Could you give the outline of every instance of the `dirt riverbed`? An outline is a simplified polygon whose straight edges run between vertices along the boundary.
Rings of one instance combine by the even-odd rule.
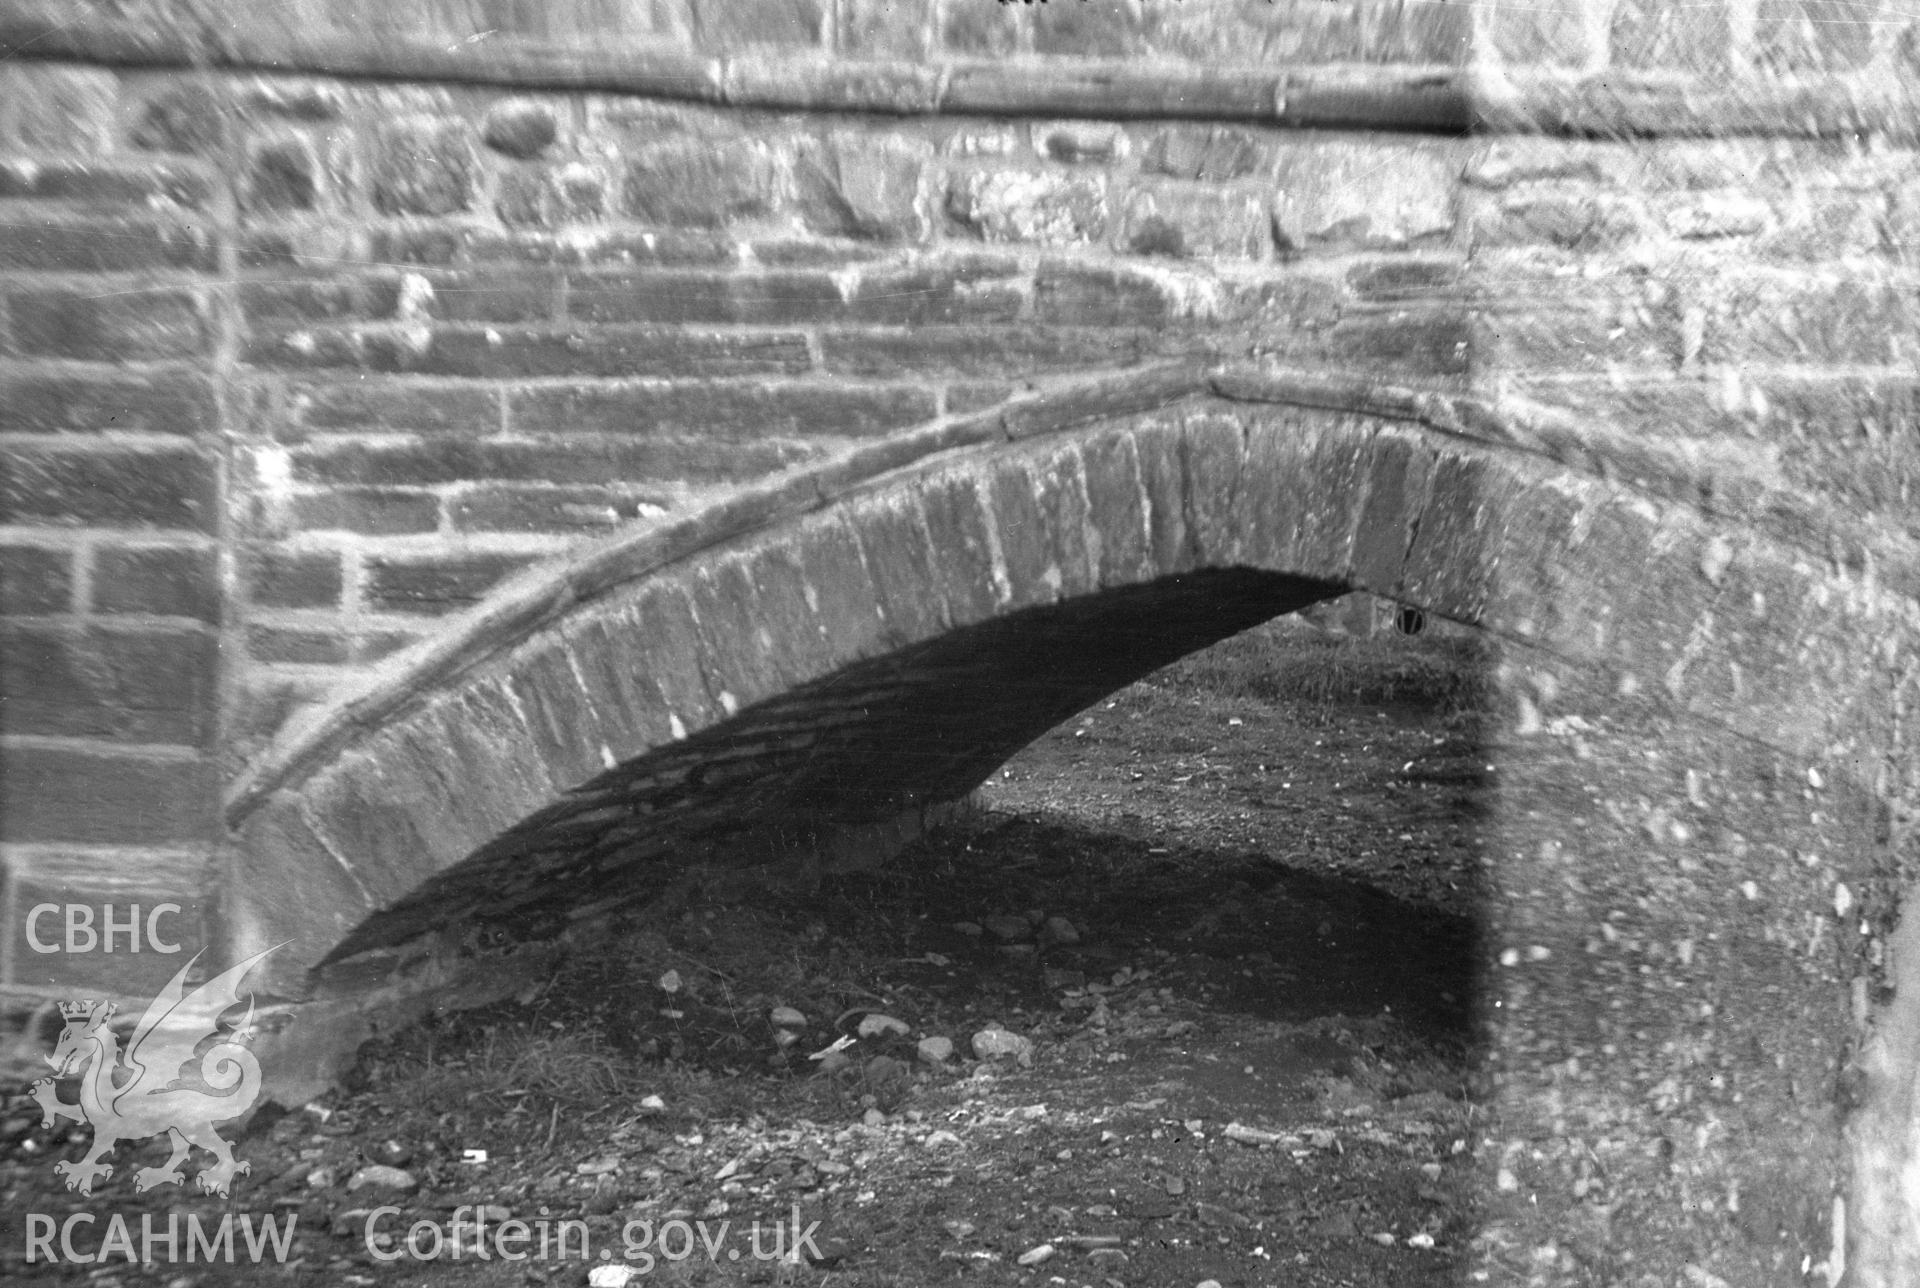
[[[258,1114],[235,1144],[251,1169],[224,1200],[184,1186],[134,1193],[133,1172],[165,1158],[160,1142],[119,1146],[114,1175],[85,1197],[64,1190],[52,1164],[82,1154],[85,1129],[42,1126],[37,1105],[17,1094],[0,1107],[0,1279],[19,1285],[153,1283],[176,1288],[294,1280],[341,1285],[564,1285],[627,1282],[893,1284],[1420,1286],[1458,1283],[1475,1220],[1467,1182],[1475,1140],[1470,1019],[1481,771],[1473,716],[1430,699],[1381,703],[1367,693],[1276,697],[1192,659],[1097,705],[1023,751],[980,792],[981,809],[873,873],[827,879],[816,889],[698,891],[669,914],[638,918],[605,950],[579,955],[530,999],[437,1019],[367,1050],[350,1086],[311,1105]],[[198,1256],[188,1226],[212,1237],[231,1215],[235,1264]],[[179,1237],[141,1265],[143,1226],[163,1235],[174,1218]],[[248,1252],[270,1217],[283,1243]]]

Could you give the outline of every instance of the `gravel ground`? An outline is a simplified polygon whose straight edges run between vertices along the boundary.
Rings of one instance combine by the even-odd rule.
[[[235,1146],[251,1168],[224,1200],[184,1186],[133,1193],[133,1170],[165,1156],[157,1142],[119,1146],[116,1173],[87,1197],[61,1189],[52,1162],[80,1155],[84,1131],[46,1128],[24,1094],[0,1108],[6,1283],[199,1286],[296,1280],[337,1284],[800,1283],[870,1285],[958,1282],[1091,1285],[1436,1285],[1457,1283],[1475,1223],[1467,1182],[1474,1150],[1470,1036],[1479,764],[1471,719],[1425,704],[1285,699],[1228,681],[1202,657],[1116,695],[1022,752],[982,792],[983,809],[873,873],[827,880],[818,889],[750,890],[721,880],[573,960],[532,999],[437,1019],[367,1050],[351,1085],[313,1104],[257,1114]],[[210,1262],[190,1235],[213,1236],[231,1216],[236,1260]],[[163,1236],[171,1218],[180,1236],[141,1265],[143,1226]],[[270,1217],[283,1244],[248,1254]]]

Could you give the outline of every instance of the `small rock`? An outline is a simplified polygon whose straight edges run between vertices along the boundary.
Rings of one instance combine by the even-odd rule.
[[[1245,1215],[1224,1206],[1202,1202],[1196,1205],[1196,1214],[1203,1224],[1219,1227],[1250,1228],[1253,1222]]]
[[[1087,1258],[1090,1264],[1100,1269],[1116,1269],[1127,1264],[1128,1258],[1126,1253],[1118,1247],[1100,1247],[1090,1251]]]
[[[642,1274],[639,1270],[624,1264],[612,1264],[594,1267],[589,1273],[587,1281],[589,1288],[624,1288]]]
[[[982,923],[986,931],[1005,943],[1023,942],[1032,938],[1033,926],[1026,917],[1012,914],[1003,914],[985,918]]]
[[[918,1058],[927,1064],[940,1065],[952,1058],[954,1051],[952,1039],[942,1036],[930,1036],[920,1040],[916,1047]]]
[[[969,937],[978,938],[984,933],[983,927],[976,923],[968,921],[960,921],[952,924],[952,928],[957,932]]]
[[[557,134],[557,126],[552,110],[544,104],[521,101],[510,101],[499,104],[489,113],[484,129],[483,139],[490,148],[517,159],[526,160],[538,155],[554,142]]]
[[[330,1188],[338,1182],[338,1173],[336,1168],[322,1165],[307,1173],[305,1180],[306,1185],[312,1189],[325,1189]]]
[[[887,1118],[886,1114],[877,1108],[869,1108],[864,1111],[862,1120],[865,1126],[878,1127],[885,1125]]]
[[[1284,1137],[1279,1133],[1247,1126],[1235,1121],[1228,1124],[1223,1130],[1224,1135],[1229,1139],[1239,1143],[1255,1146],[1278,1144]]]
[[[348,1182],[347,1187],[350,1192],[371,1186],[409,1192],[417,1187],[418,1181],[412,1174],[396,1167],[378,1164],[373,1164],[358,1169]]]
[[[976,1032],[970,1041],[975,1055],[980,1060],[1014,1059],[1024,1066],[1031,1063],[1033,1052],[1033,1043],[1028,1038],[998,1027],[992,1027]]]
[[[775,1028],[790,1029],[805,1029],[808,1025],[808,1020],[804,1013],[790,1006],[778,1006],[770,1012],[769,1021]]]
[[[928,1148],[952,1146],[957,1146],[961,1143],[958,1135],[949,1130],[941,1129],[933,1132],[928,1135],[923,1143]]]
[[[910,1032],[910,1027],[902,1021],[892,1016],[880,1013],[872,1013],[865,1016],[859,1023],[856,1030],[857,1036],[863,1038],[875,1038],[888,1035],[907,1036]]]
[[[1077,927],[1065,916],[1047,916],[1042,929],[1042,939],[1048,943],[1058,945],[1071,945],[1080,943],[1081,936]]]
[[[365,1154],[372,1162],[393,1167],[403,1167],[411,1160],[413,1153],[411,1148],[398,1141],[389,1139],[368,1149]]]
[[[1022,1253],[1017,1259],[1017,1264],[1024,1266],[1032,1266],[1041,1264],[1052,1258],[1056,1253],[1055,1247],[1049,1243],[1042,1243]]]

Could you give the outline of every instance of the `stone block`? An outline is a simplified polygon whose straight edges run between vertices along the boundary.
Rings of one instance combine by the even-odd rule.
[[[350,532],[371,535],[395,535],[430,532],[439,527],[439,499],[430,493],[397,489],[349,488],[294,496],[291,510],[293,527],[301,530]]]
[[[1144,329],[1084,329],[1065,327],[1035,327],[1013,324],[988,328],[969,326],[917,326],[905,332],[827,331],[819,336],[823,362],[828,372],[869,378],[940,374],[1014,378],[1047,372],[1131,366],[1153,353],[1158,336]]]
[[[208,272],[216,268],[217,254],[207,228],[152,219],[55,221],[45,219],[0,226],[0,271],[71,273],[156,273],[173,271]]]
[[[1017,459],[995,462],[982,482],[993,522],[992,546],[994,565],[991,587],[999,612],[1013,612],[1048,605],[1062,598],[1063,576],[1048,542],[1048,517],[1042,513],[1036,493],[1038,480],[1029,462]]]
[[[1648,214],[1639,199],[1606,193],[1522,192],[1478,206],[1471,221],[1470,234],[1475,247],[1547,246],[1584,253],[1618,250],[1646,237],[1651,231]]]
[[[320,168],[310,146],[302,138],[289,138],[258,142],[250,152],[242,205],[249,213],[309,211],[319,204],[321,193]]]
[[[1706,77],[1723,76],[1734,70],[1735,47],[1727,7],[1716,5],[1682,8],[1660,4],[1655,0],[1620,0],[1610,18],[1610,48],[1613,65],[1625,68],[1687,72]]]
[[[341,859],[307,824],[299,796],[279,792],[244,821],[232,861],[228,891],[234,905],[225,910],[227,918],[246,926],[253,953],[269,944],[292,941],[276,954],[301,967],[310,967],[329,953],[378,908],[377,901]]]
[[[1189,0],[1176,6],[1143,9],[1146,41],[1161,54],[1212,64],[1252,64],[1264,66],[1298,66],[1328,63],[1405,63],[1461,65],[1470,57],[1471,7],[1464,5],[1423,3],[1419,0],[1363,0],[1359,3],[1271,5],[1261,0]]]
[[[5,698],[0,725],[6,734],[98,739],[118,742],[198,746],[213,736],[217,703],[218,647],[215,638],[200,630],[152,629],[81,630],[51,623],[10,622],[0,628],[0,692]]]
[[[507,99],[495,104],[488,110],[482,129],[482,140],[490,149],[517,160],[529,160],[538,156],[554,143],[558,134],[558,124],[553,105],[547,101],[531,99]]]
[[[1031,48],[1031,38],[1023,23],[1018,9],[1004,5],[959,4],[939,6],[938,15],[940,45],[949,52],[965,56],[1000,58]]]
[[[416,744],[435,748],[440,772],[458,787],[462,813],[472,821],[482,844],[511,830],[557,799],[558,787],[549,772],[545,757],[507,685],[499,678],[468,681],[459,692],[433,703],[432,722],[416,732]]]
[[[161,547],[109,547],[96,550],[92,580],[93,611],[108,614],[145,614],[188,617],[215,624],[221,619],[222,597],[215,554],[212,549]]]
[[[1122,246],[1134,254],[1231,260],[1262,259],[1271,242],[1263,200],[1251,193],[1200,186],[1157,185],[1133,190],[1126,198],[1121,235]]]
[[[1109,222],[1107,182],[1103,175],[1034,170],[999,169],[956,173],[950,178],[945,207],[947,215],[963,228],[989,242],[1082,245],[1104,239]]]
[[[200,949],[208,904],[203,895],[209,854],[203,844],[143,846],[112,850],[55,846],[11,849],[5,864],[11,886],[9,919],[17,929],[9,938],[13,959],[4,965],[9,981],[57,985],[66,999],[114,994],[139,998],[156,996]],[[27,939],[25,923],[31,909],[41,904],[90,906],[94,911],[93,932],[101,937],[90,950],[65,951],[64,911],[40,916],[35,936],[56,951],[41,953]],[[111,905],[114,924],[109,937],[102,905]],[[130,936],[124,919],[131,917],[139,927]],[[167,903],[173,910],[155,911]]]
[[[843,666],[887,651],[885,616],[874,579],[865,562],[860,537],[844,514],[827,514],[804,519],[791,546],[804,578],[806,603],[824,639],[830,644],[833,663]]]
[[[623,195],[626,212],[635,220],[672,227],[716,228],[738,220],[767,216],[773,210],[783,182],[786,163],[767,142],[750,138],[714,139],[681,138],[649,144],[635,150],[628,159]]]
[[[304,385],[293,397],[293,408],[300,424],[308,430],[365,431],[389,433],[418,432],[433,434],[483,435],[497,432],[501,424],[501,394],[496,388],[471,384],[401,380],[361,380],[348,382]]]
[[[1053,598],[1073,599],[1090,593],[1098,587],[1098,538],[1093,532],[1093,519],[1079,444],[1069,441],[1028,459],[1026,467],[1034,501],[1042,521],[1036,529],[1046,543],[1046,561],[1039,573]]]
[[[1093,327],[1161,327],[1172,319],[1175,306],[1160,281],[1146,274],[1120,269],[1080,266],[1069,261],[1045,261],[1038,270],[1034,281],[1032,313],[1035,320],[1045,324]]]
[[[531,556],[512,554],[465,554],[429,558],[377,557],[366,559],[361,600],[370,611],[435,615],[458,611],[481,601],[498,583],[533,560]]]
[[[214,184],[206,172],[189,163],[141,161],[135,164],[94,162],[20,160],[0,161],[0,198],[72,202],[97,206],[127,205],[200,211],[206,209],[213,197]]]
[[[353,659],[352,641],[346,636],[330,631],[251,626],[246,631],[247,656],[256,662],[304,665],[344,665]]]
[[[601,484],[611,477],[634,483],[681,481],[692,483],[730,483],[759,478],[817,454],[801,443],[696,441],[575,435],[551,441],[479,441],[456,439],[386,444],[344,443],[295,450],[294,475],[300,482],[324,485],[372,485],[421,486],[464,481],[535,481],[559,484]]]
[[[1459,380],[1469,375],[1472,334],[1464,308],[1437,308],[1350,316],[1323,332],[1317,344],[1331,362],[1343,369],[1386,371],[1403,377]]]
[[[107,293],[55,288],[22,288],[11,291],[7,299],[14,349],[23,355],[114,362],[200,357],[209,348],[209,335],[198,299],[192,292],[162,288],[127,289]]]
[[[569,316],[584,322],[609,323],[788,325],[812,322],[834,316],[843,306],[841,291],[827,272],[798,270],[740,273],[667,270],[652,272],[567,274]]]
[[[319,842],[344,862],[376,906],[389,906],[416,892],[426,880],[465,859],[485,838],[476,836],[434,768],[441,758],[439,749],[415,745],[405,724],[390,725],[300,786],[304,821]]]
[[[373,206],[380,214],[438,216],[466,211],[472,203],[477,177],[477,167],[466,125],[455,122],[409,121],[384,126],[375,137],[370,179]]]
[[[448,505],[454,527],[469,531],[567,532],[603,531],[640,519],[659,519],[672,507],[672,497],[665,491],[635,494],[625,489],[504,485],[476,489],[461,494]]]
[[[542,720],[550,720],[583,705],[590,722],[574,731],[574,739],[591,732],[592,742],[556,745],[549,759],[560,777],[583,773],[586,782],[644,752],[676,741],[675,720],[682,733],[702,722],[710,704],[698,672],[692,621],[682,601],[663,610],[630,604],[569,629],[565,634],[566,672],[558,671],[558,661],[541,683]],[[666,626],[668,633],[650,637],[630,635],[644,624]],[[637,655],[644,649],[653,661],[637,666]],[[568,676],[575,678],[577,689],[567,688]]]
[[[21,447],[0,458],[0,523],[62,526],[147,527],[213,532],[219,520],[217,465],[198,453],[134,450],[68,452]]]
[[[72,610],[73,551],[67,548],[9,544],[0,547],[0,616],[34,616],[65,613]]]
[[[1275,242],[1283,253],[1300,254],[1331,247],[1402,247],[1444,240],[1454,227],[1454,192],[1461,163],[1455,145],[1438,140],[1432,142],[1379,144],[1321,142],[1289,145],[1278,156],[1273,216]]]
[[[1137,423],[1132,438],[1149,520],[1148,535],[1150,567],[1162,576],[1187,571],[1195,566],[1197,548],[1187,529],[1187,480],[1183,457],[1182,426],[1178,417],[1168,414]]]
[[[840,52],[861,59],[896,59],[919,63],[929,62],[934,48],[938,18],[936,6],[905,3],[894,0],[849,0],[842,5],[837,26]]]
[[[983,484],[969,474],[945,471],[928,476],[918,487],[932,556],[933,579],[922,586],[922,594],[930,587],[944,607],[948,622],[956,627],[993,619],[1004,596],[995,590],[1005,575],[995,556],[997,521],[987,508],[990,503]]]
[[[1131,139],[1122,127],[1111,123],[1064,121],[1032,126],[1034,150],[1048,159],[1065,164],[1109,165],[1125,159],[1131,151]]]
[[[188,435],[211,431],[215,422],[215,405],[210,381],[196,372],[156,370],[133,374],[101,372],[78,375],[61,372],[22,371],[0,375],[0,433],[92,433],[104,431]]]
[[[544,761],[548,775],[559,791],[576,790],[600,775],[610,765],[635,756],[648,747],[643,731],[604,725],[591,695],[572,660],[573,639],[564,635],[545,642],[543,647],[516,655],[506,684],[525,717],[529,735]]]
[[[1102,588],[1124,587],[1153,579],[1155,573],[1150,542],[1151,518],[1133,439],[1123,430],[1081,440],[1082,474],[1088,502],[1088,527],[1095,584]]]
[[[1145,16],[1139,7],[1124,0],[1087,0],[1073,5],[1032,6],[1014,11],[1030,26],[1033,52],[1059,58],[1125,58],[1145,54],[1150,50]]]
[[[6,839],[12,843],[57,842],[96,845],[169,845],[212,840],[218,836],[216,780],[210,765],[197,756],[177,755],[160,756],[84,746],[0,745],[0,819],[4,819]]]
[[[1544,9],[1502,7],[1489,11],[1483,39],[1491,45],[1491,53],[1513,68],[1596,68],[1605,64],[1605,30],[1593,20],[1604,11],[1581,4]]]
[[[1754,65],[1764,75],[1842,73],[1863,69],[1874,58],[1876,31],[1889,21],[1890,10],[1878,0],[1758,0],[1752,31]]]
[[[819,320],[847,320],[882,325],[913,326],[962,323],[1003,324],[1015,320],[1024,305],[1020,266],[996,257],[959,257],[936,260],[923,266],[862,270],[844,306]]]
[[[726,716],[785,691],[790,681],[786,661],[777,652],[786,641],[759,614],[759,591],[742,555],[711,560],[689,570],[684,579],[702,642],[701,667],[713,696]]]
[[[1402,428],[1382,429],[1374,433],[1368,442],[1364,468],[1365,494],[1355,534],[1352,564],[1357,584],[1384,590],[1399,585],[1407,554],[1425,510],[1435,459],[1419,432]]]
[[[705,50],[723,51],[766,45],[812,47],[821,46],[827,19],[821,0],[694,0],[693,8],[698,44]]]
[[[1829,271],[1803,277],[1728,276],[1701,293],[1710,298],[1701,361],[1763,366],[1772,362],[1862,364],[1911,367],[1920,360],[1920,308],[1910,287],[1890,280]]]
[[[1168,127],[1154,134],[1141,159],[1142,170],[1180,180],[1218,183],[1249,177],[1262,169],[1266,163],[1265,149],[1255,135],[1245,130],[1227,127],[1183,126]]]
[[[740,441],[768,438],[866,438],[934,418],[936,411],[932,391],[922,387],[651,381],[614,384],[541,385],[509,393],[509,423],[515,432],[532,435],[585,432]]]
[[[1395,598],[1421,605],[1436,614],[1470,624],[1480,623],[1495,592],[1498,551],[1513,486],[1500,467],[1476,455],[1442,450],[1434,462],[1428,500]]]
[[[798,211],[807,228],[825,235],[889,241],[925,241],[932,230],[921,197],[922,178],[932,154],[931,144],[890,134],[842,132],[800,149],[795,166]]]
[[[897,647],[936,636],[947,624],[944,604],[924,591],[936,583],[936,558],[924,513],[914,492],[903,490],[856,497],[848,505],[848,521],[856,534],[882,613],[888,640]]]
[[[1349,290],[1363,299],[1389,301],[1453,294],[1461,288],[1465,263],[1455,258],[1433,259],[1405,256],[1360,261],[1347,270],[1345,281]]]
[[[244,594],[250,603],[265,607],[301,608],[338,607],[342,596],[343,582],[340,552],[334,551],[301,552],[259,548],[246,554],[241,559]]]
[[[803,373],[811,364],[805,336],[794,332],[696,332],[681,329],[602,327],[562,329],[493,327],[439,327],[424,347],[370,335],[365,346],[369,364],[379,369],[470,378],[551,377],[566,376],[700,378]]]
[[[225,105],[220,93],[199,79],[172,79],[136,108],[129,138],[134,147],[149,151],[213,156],[222,145],[226,132]]]
[[[118,79],[110,70],[78,67],[70,64],[13,64],[0,79],[0,96],[11,101],[11,134],[17,146],[28,151],[92,157],[112,150],[119,90]]]
[[[1244,551],[1249,548],[1241,511],[1256,481],[1247,475],[1248,426],[1241,416],[1204,408],[1180,416],[1182,486],[1186,537],[1193,566],[1203,568],[1231,567],[1240,562]]]

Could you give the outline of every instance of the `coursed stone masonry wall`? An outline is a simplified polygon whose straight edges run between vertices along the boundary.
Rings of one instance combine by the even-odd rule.
[[[1625,942],[1664,946],[1742,924],[1711,892],[1779,886],[1752,943],[1811,943],[1792,970],[1764,951],[1744,964],[1805,1020],[1808,1044],[1754,1105],[1812,1078],[1913,1078],[1868,1023],[1891,988],[1884,941],[1912,875],[1911,617],[1919,586],[1915,348],[1920,348],[1914,20],[1887,4],[1656,6],[873,3],[277,5],[0,5],[0,647],[0,987],[22,1016],[78,985],[148,995],[184,957],[37,951],[23,931],[33,906],[179,903],[166,931],[185,951],[244,942],[274,902],[237,900],[228,874],[289,850],[242,841],[311,781],[354,782],[356,756],[482,651],[548,645],[529,606],[591,580],[600,539],[684,552],[767,525],[929,454],[1090,424],[1195,415],[1187,440],[1226,441],[1227,402],[1275,399],[1525,456],[1527,488],[1468,470],[1510,539],[1486,545],[1466,518],[1449,539],[1493,561],[1456,584],[1372,585],[1500,630],[1524,658],[1508,675],[1517,767],[1507,791],[1495,931],[1593,965],[1502,976],[1512,1120],[1547,1125],[1562,1090],[1591,1109],[1595,1068],[1657,1102],[1713,1045],[1652,993],[1646,1040],[1561,1005],[1615,968],[1573,928],[1616,902],[1645,918]],[[1540,742],[1557,712],[1605,713],[1637,694],[1656,714],[1588,741],[1586,752],[1674,767],[1580,823],[1650,840],[1645,882],[1581,891],[1540,819],[1567,812],[1576,741]],[[1823,1177],[1846,1170],[1837,1136],[1786,1112],[1746,1157],[1686,1156],[1702,1187],[1815,1159]],[[1534,560],[1518,533],[1613,552],[1619,577]],[[518,815],[429,860],[426,885],[547,805],[532,791]],[[1740,841],[1697,855],[1671,829],[1707,809]],[[345,894],[406,912],[402,864]],[[1576,1160],[1517,1143],[1511,1170],[1546,1177]],[[1828,1221],[1796,1209],[1788,1248],[1813,1248]],[[1367,565],[1335,559],[1291,572],[1360,583]],[[1862,1153],[1862,1170],[1911,1168],[1919,1148]],[[1655,1053],[1623,1074],[1601,1050],[1643,1041]],[[1671,1092],[1696,1127],[1726,1107]],[[1830,917],[1838,885],[1870,915]],[[759,677],[770,701],[800,657]],[[1875,1099],[1883,1137],[1912,1125]],[[1232,455],[1190,457],[1202,483]]]

